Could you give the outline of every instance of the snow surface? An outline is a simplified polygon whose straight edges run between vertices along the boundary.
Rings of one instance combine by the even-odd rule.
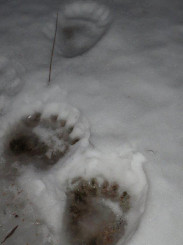
[[[182,227],[183,223],[183,159],[182,155],[183,137],[182,69],[183,53],[181,34],[183,29],[183,19],[182,15],[183,7],[182,1],[158,0],[149,1],[145,0],[134,1],[128,0],[102,1],[109,4],[114,15],[114,21],[109,30],[100,42],[88,52],[80,56],[70,59],[64,58],[59,55],[59,43],[56,43],[55,55],[53,61],[52,79],[50,88],[47,87],[49,65],[56,14],[61,2],[56,0],[26,0],[6,1],[2,0],[0,4],[0,114],[0,136],[3,137],[9,126],[25,114],[30,114],[35,107],[42,111],[46,106],[54,103],[68,105],[79,110],[70,114],[72,118],[67,121],[78,120],[77,115],[87,119],[78,133],[85,132],[86,127],[89,133],[88,123],[90,127],[90,142],[86,140],[78,149],[62,160],[49,171],[39,171],[30,166],[20,167],[17,163],[13,163],[13,172],[2,157],[0,167],[1,172],[0,187],[0,242],[16,225],[20,225],[13,235],[5,243],[9,245],[38,244],[63,244],[61,232],[65,197],[64,193],[67,181],[81,174],[89,178],[93,175],[99,175],[119,182],[121,187],[126,187],[133,197],[135,206],[128,218],[129,224],[128,238],[132,231],[134,235],[126,242],[130,245],[181,245],[183,241]],[[147,188],[146,179],[141,165],[144,160],[141,154],[135,151],[142,153],[147,160],[143,165],[149,184],[149,189],[145,213],[140,220],[144,208]],[[66,119],[71,110],[66,108]],[[3,151],[3,142],[1,138],[1,151]],[[136,224],[139,224],[136,232]]]

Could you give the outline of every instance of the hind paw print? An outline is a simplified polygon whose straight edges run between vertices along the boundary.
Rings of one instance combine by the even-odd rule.
[[[81,177],[75,179],[71,182],[71,186],[67,191],[67,201],[65,213],[66,233],[69,233],[68,236],[70,240],[71,244],[75,244],[80,245],[84,244],[87,245],[112,245],[117,243],[119,239],[123,236],[125,232],[125,228],[127,224],[125,217],[125,215],[130,208],[130,196],[126,191],[122,191],[118,183],[111,183],[104,179],[99,181],[95,177],[88,180]]]
[[[7,133],[5,137],[6,138],[5,147],[5,156],[8,160],[13,161],[17,161],[23,164],[32,163],[39,168],[46,168],[56,163],[60,159],[70,152],[86,135],[85,126],[80,117],[79,111],[74,108],[67,106],[61,106],[57,105],[57,109],[54,109],[55,105],[48,105],[41,111],[36,111],[21,117],[19,121],[15,123]]]

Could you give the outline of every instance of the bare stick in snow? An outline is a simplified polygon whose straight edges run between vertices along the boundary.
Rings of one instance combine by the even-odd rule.
[[[7,235],[1,243],[2,244],[10,237],[12,236],[18,227],[18,225],[14,227]]]
[[[58,11],[57,13],[55,26],[55,30],[53,42],[51,56],[49,69],[49,73],[48,86],[50,85],[51,79],[52,65],[54,53],[55,44],[57,31],[58,19]]]

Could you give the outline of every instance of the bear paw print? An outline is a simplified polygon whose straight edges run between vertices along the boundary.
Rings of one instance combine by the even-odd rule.
[[[71,244],[80,245],[84,244],[87,245],[112,245],[117,243],[119,239],[123,236],[125,232],[125,228],[127,224],[125,217],[125,215],[130,208],[130,196],[126,191],[122,191],[119,186],[117,182],[111,183],[104,179],[98,181],[97,178],[92,178],[88,180],[81,177],[75,179],[71,182],[71,186],[67,191],[67,198],[65,215],[66,233],[70,233],[68,235]]]
[[[107,6],[91,1],[76,1],[76,2],[68,4],[62,6],[59,13],[58,32],[58,40],[59,50],[62,56],[70,58],[80,55],[89,50],[100,40],[107,30],[111,22],[111,13]]]
[[[48,104],[41,110],[37,110],[29,114],[23,116],[18,120],[16,120],[6,132],[5,137],[5,157],[8,162],[17,162],[24,164],[31,163],[38,168],[46,168],[58,162],[62,158],[68,154],[76,145],[81,144],[82,140],[87,140],[89,136],[89,133],[86,129],[86,124],[84,120],[80,119],[80,115],[79,111],[71,107],[66,105],[52,104]]]

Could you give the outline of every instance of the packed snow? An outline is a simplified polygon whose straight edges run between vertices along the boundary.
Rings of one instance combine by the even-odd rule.
[[[90,195],[86,201],[93,208],[99,211],[104,210],[103,218],[105,223],[109,212],[121,226],[115,244],[144,245],[181,245],[183,241],[182,227],[183,223],[183,165],[182,148],[183,142],[182,63],[183,59],[181,34],[183,27],[182,17],[183,5],[181,1],[158,0],[122,1],[66,1],[48,0],[18,1],[1,1],[0,6],[0,121],[0,154],[0,242],[9,245],[37,244],[52,245],[70,245],[74,243],[70,238],[74,233],[67,229],[70,217],[68,216],[72,193],[81,192],[81,187],[85,182],[84,191]],[[58,23],[50,83],[48,83],[50,59],[58,14]],[[91,190],[93,178],[97,193],[92,197]],[[95,223],[91,218],[82,219],[89,225]],[[85,244],[98,244],[97,237]],[[113,243],[102,240],[105,245]],[[92,226],[92,232],[98,232]],[[82,244],[78,237],[77,244]]]

